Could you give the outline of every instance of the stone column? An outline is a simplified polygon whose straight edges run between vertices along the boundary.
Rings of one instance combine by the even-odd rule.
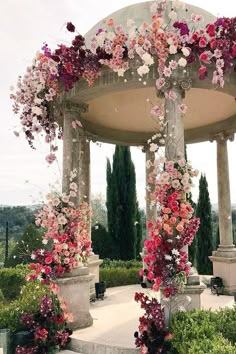
[[[231,294],[236,290],[236,281],[235,277],[236,269],[236,249],[233,243],[233,237],[232,226],[230,189],[227,144],[227,140],[234,141],[234,135],[225,133],[220,133],[211,140],[216,140],[217,146],[217,170],[218,192],[218,208],[219,220],[220,240],[220,244],[217,250],[213,252],[213,254],[210,258],[213,263],[213,275],[222,277],[225,288],[225,292]]]
[[[80,203],[85,202],[90,206],[91,206],[91,181],[90,160],[90,141],[86,134],[84,134],[79,137],[79,159],[80,163],[79,166],[79,182],[80,180],[79,189],[79,197]]]
[[[190,89],[191,85],[191,80],[184,77],[181,78],[181,73],[179,73],[180,76],[170,80],[162,90],[162,94],[165,98],[165,122],[167,123],[166,130],[166,138],[165,153],[167,160],[177,160],[180,156],[184,157],[184,128],[182,115],[179,111],[178,107],[182,104],[182,99],[184,98],[186,90]],[[187,309],[201,308],[201,294],[206,287],[200,283],[199,275],[193,270],[187,279],[187,283],[183,290],[178,294],[178,298],[174,298],[172,305],[173,312],[179,309],[177,303],[186,306],[186,296],[191,297],[191,302],[188,306]],[[172,100],[168,95],[170,89],[175,97],[176,98]],[[165,298],[161,291],[161,301],[164,306],[165,304]],[[170,314],[166,306],[166,317],[168,318]],[[188,253],[188,248],[187,246],[183,250]]]
[[[91,179],[90,156],[90,138],[84,133],[79,136],[79,140],[80,138],[79,145],[79,197],[80,203],[85,202],[91,207]],[[99,259],[99,255],[92,254],[88,259],[88,264],[89,272],[94,276],[90,282],[90,298],[93,299],[95,298],[95,283],[99,282],[99,267],[102,263],[102,259]],[[90,238],[91,240],[91,219],[90,221],[89,230]]]
[[[62,187],[62,191],[67,194],[69,193],[70,177],[71,172],[75,169],[77,170],[77,175],[74,181],[79,187],[79,129],[74,129],[72,126],[72,122],[78,119],[78,112],[72,111],[66,109],[64,110],[63,135],[63,168]],[[78,206],[79,204],[79,196],[77,192],[77,196],[74,199],[75,205]]]
[[[88,267],[82,266],[72,271],[72,273],[65,274],[63,278],[59,278],[57,282],[60,288],[61,295],[62,295],[68,305],[69,311],[73,313],[74,320],[70,328],[84,328],[92,325],[93,321],[89,311],[90,297],[90,283],[94,277],[90,275]],[[75,168],[77,171],[76,179],[73,180],[79,187],[79,168],[80,164],[79,159],[79,149],[80,145],[79,140],[79,127],[73,129],[72,122],[79,119],[81,110],[79,106],[72,107],[67,104],[63,104],[63,116],[64,120],[63,125],[63,166],[62,189],[65,193],[69,194],[70,174]],[[77,196],[73,200],[77,208],[79,205],[79,196],[77,192]]]

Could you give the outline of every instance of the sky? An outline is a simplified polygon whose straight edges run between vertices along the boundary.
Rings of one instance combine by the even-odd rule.
[[[35,54],[46,41],[51,48],[55,48],[57,43],[68,41],[68,33],[65,28],[65,23],[71,21],[82,34],[86,33],[92,26],[118,9],[142,1],[132,0],[85,0],[9,0],[5,1],[1,0],[0,27],[0,41],[1,45],[0,68],[1,87],[0,104],[1,111],[0,116],[1,127],[0,132],[0,205],[25,205],[37,203],[41,200],[43,195],[49,191],[51,185],[61,182],[62,151],[60,147],[58,158],[58,163],[48,166],[45,160],[48,146],[38,141],[37,150],[31,150],[23,136],[17,139],[13,133],[19,122],[18,118],[12,113],[9,95],[9,86],[15,85],[18,76],[24,74],[26,66],[30,65]],[[210,196],[212,203],[217,203],[216,144],[207,142],[188,146],[188,158],[192,163],[194,167],[205,173],[208,181]],[[105,197],[106,189],[106,158],[112,158],[115,146],[106,144],[99,145],[91,143],[91,189],[93,194],[102,193]],[[217,16],[236,16],[236,0],[189,0],[188,3],[201,7]],[[137,188],[139,202],[141,206],[145,205],[144,197],[145,193],[145,156],[139,148],[132,148],[131,151],[136,170]],[[235,156],[236,142],[228,142],[230,172],[231,198],[232,202],[236,203],[236,161]],[[197,200],[198,194],[198,180],[196,180],[193,192],[194,199]]]

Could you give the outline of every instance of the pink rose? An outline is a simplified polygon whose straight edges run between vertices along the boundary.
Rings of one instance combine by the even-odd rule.
[[[64,260],[64,264],[69,264],[70,262],[69,258],[65,258]]]
[[[207,44],[207,42],[206,37],[202,37],[201,39],[200,37],[199,44],[200,49],[201,48],[205,48]]]
[[[198,71],[200,72],[198,73],[205,73],[207,69],[206,68],[205,66],[201,66]]]
[[[176,229],[178,232],[182,232],[184,228],[182,224],[178,224],[176,227]]]

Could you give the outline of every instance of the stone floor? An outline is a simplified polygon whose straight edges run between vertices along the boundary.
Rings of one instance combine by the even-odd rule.
[[[87,328],[80,330],[74,332],[72,337],[83,341],[117,346],[125,348],[134,348],[134,339],[133,335],[138,327],[138,319],[143,313],[138,304],[133,300],[135,292],[144,291],[139,285],[132,285],[130,286],[126,286],[107,289],[106,296],[103,301],[99,300],[94,303],[91,303],[91,314],[94,320],[92,327]],[[206,289],[202,295],[202,307],[207,309],[211,308],[216,309],[233,306],[234,303],[233,296],[217,296],[211,294],[210,289]],[[147,293],[153,294],[151,290],[147,289]]]

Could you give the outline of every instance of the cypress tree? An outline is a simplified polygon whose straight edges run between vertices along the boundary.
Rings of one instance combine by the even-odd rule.
[[[191,245],[189,246],[188,251],[189,257],[189,261],[193,264],[191,265],[196,266],[196,248],[197,250],[196,235]],[[187,200],[193,208],[196,214],[196,204],[192,199],[192,194],[190,191],[187,196]],[[185,160],[188,161],[187,154],[187,146],[185,143]]]
[[[123,146],[116,146],[115,152],[113,158],[112,171],[110,161],[107,165],[107,199],[108,221],[108,230],[112,240],[112,259],[120,259],[124,260],[135,259],[137,255],[137,234],[136,225],[137,211],[136,184],[135,169],[131,157],[130,148]]]
[[[212,254],[213,248],[213,238],[212,219],[212,215],[210,199],[208,189],[208,184],[205,175],[201,175],[199,183],[199,196],[196,213],[196,216],[200,218],[200,226],[196,236],[197,244],[196,261],[197,259],[197,267],[199,274],[212,274],[212,264],[208,257]]]

